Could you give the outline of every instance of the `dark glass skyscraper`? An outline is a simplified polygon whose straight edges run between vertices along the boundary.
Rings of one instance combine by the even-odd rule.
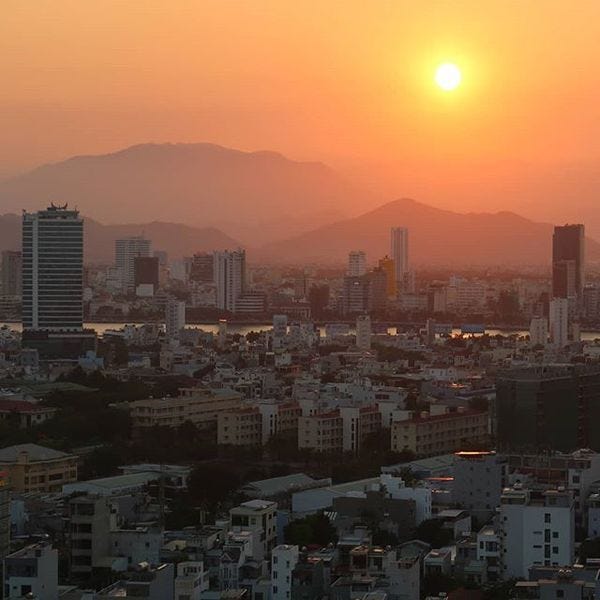
[[[574,297],[581,298],[585,280],[585,265],[584,250],[585,236],[584,225],[580,224],[555,226],[553,237],[553,253],[552,257],[553,277],[553,297],[563,298]]]
[[[23,326],[25,330],[70,331],[82,331],[83,311],[83,222],[77,210],[68,210],[66,206],[60,207],[52,205],[48,209],[32,213],[24,213],[22,225],[22,264]]]

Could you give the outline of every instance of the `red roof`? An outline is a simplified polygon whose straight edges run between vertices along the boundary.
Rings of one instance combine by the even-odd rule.
[[[13,400],[0,398],[0,412],[32,413],[41,412],[45,412],[51,410],[56,410],[49,407],[41,406],[34,403],[23,400]]]

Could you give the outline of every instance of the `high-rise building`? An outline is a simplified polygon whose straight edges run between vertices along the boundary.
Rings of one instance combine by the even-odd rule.
[[[134,257],[134,286],[137,292],[139,286],[152,286],[152,293],[154,293],[158,290],[159,282],[159,258],[152,256],[137,257]]]
[[[63,330],[78,331],[82,330],[83,310],[83,222],[77,210],[68,210],[66,206],[60,207],[51,205],[47,210],[31,213],[24,213],[22,226],[23,246],[22,276],[23,288],[23,329],[46,330]]]
[[[168,298],[165,309],[165,326],[167,339],[178,339],[181,331],[185,326],[185,313],[186,307],[185,302],[174,298]]]
[[[366,255],[364,251],[360,250],[354,250],[349,253],[348,258],[348,276],[360,276],[366,274]]]
[[[396,284],[399,291],[403,289],[406,274],[409,270],[409,256],[408,229],[401,227],[395,227],[391,229],[391,257],[394,262]]]
[[[18,251],[6,250],[2,252],[1,265],[1,269],[2,295],[11,297],[20,296],[22,292],[22,280],[21,276],[22,266],[22,253]]]
[[[545,346],[548,342],[548,320],[544,317],[534,317],[531,319],[529,332],[530,338],[530,346],[534,347],[537,346]]]
[[[206,283],[213,283],[214,279],[214,256],[210,253],[196,253],[192,258],[190,267],[189,280],[193,282]]]
[[[567,298],[559,297],[555,297],[550,302],[549,312],[550,330],[552,345],[558,349],[562,349],[568,344],[569,322],[569,302]]]
[[[218,251],[214,253],[214,276],[216,287],[216,302],[217,308],[231,312],[237,312],[236,304],[237,300],[245,290],[246,286],[246,269],[245,250],[240,249],[235,251]]]
[[[135,288],[135,257],[151,257],[151,241],[141,236],[134,236],[115,240],[115,260],[116,266],[120,269],[122,280],[122,287],[125,292],[133,292]]]
[[[358,315],[356,322],[356,347],[362,350],[371,350],[371,320],[369,315]]]
[[[394,298],[397,296],[397,292],[398,288],[396,279],[395,264],[394,260],[387,256],[379,260],[378,264],[379,268],[383,270],[386,274],[386,289],[388,298]]]
[[[567,298],[573,293],[577,298],[581,298],[585,281],[585,234],[584,225],[580,224],[568,225],[554,227],[552,260],[553,270],[553,297]]]

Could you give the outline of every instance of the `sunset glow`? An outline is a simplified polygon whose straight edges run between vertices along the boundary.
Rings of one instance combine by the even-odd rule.
[[[435,80],[438,86],[445,91],[452,91],[460,85],[462,76],[458,67],[452,63],[442,63],[437,69],[435,75]]]

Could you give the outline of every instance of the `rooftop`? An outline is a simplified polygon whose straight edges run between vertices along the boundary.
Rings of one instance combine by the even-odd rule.
[[[29,461],[48,461],[72,457],[72,455],[49,448],[30,443],[11,446],[0,450],[0,463],[16,463],[20,455],[26,454]]]

